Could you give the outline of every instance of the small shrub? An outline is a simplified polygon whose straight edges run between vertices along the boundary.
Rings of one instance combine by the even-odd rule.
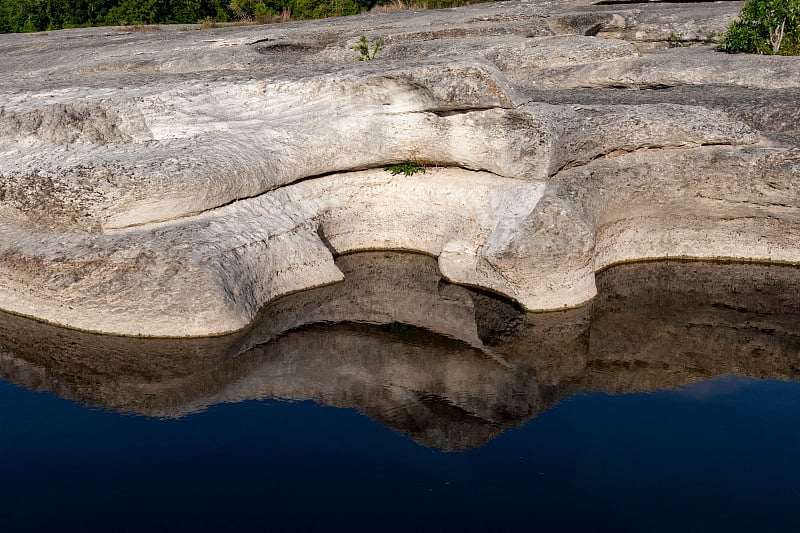
[[[379,3],[373,6],[370,10],[371,13],[382,13],[393,12],[412,9],[412,5],[410,1],[400,0],[390,0],[384,4]]]
[[[369,61],[374,60],[378,52],[382,49],[383,39],[382,37],[378,38],[373,44],[372,50],[365,35],[359,37],[359,43],[352,48],[360,54],[358,58],[359,61]]]
[[[144,32],[157,31],[161,29],[159,25],[147,25],[135,24],[133,25],[118,27],[114,29],[115,32],[124,33],[135,33]]]
[[[743,7],[740,18],[731,23],[718,49],[730,53],[778,54],[783,55],[800,55],[800,0],[749,0]]]
[[[403,174],[406,176],[411,176],[418,172],[425,173],[426,169],[425,165],[423,163],[415,161],[407,161],[402,163],[384,166],[383,170],[390,172],[394,176],[399,174]]]
[[[682,32],[679,33],[671,32],[668,38],[668,48],[676,48],[680,47],[683,40],[685,36]]]
[[[200,29],[211,29],[219,27],[217,21],[211,17],[206,17],[198,21]]]

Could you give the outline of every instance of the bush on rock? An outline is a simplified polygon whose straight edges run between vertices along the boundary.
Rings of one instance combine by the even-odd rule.
[[[720,46],[721,50],[731,53],[745,53],[795,55],[800,55],[800,0],[750,0],[744,5],[740,18],[731,23]]]

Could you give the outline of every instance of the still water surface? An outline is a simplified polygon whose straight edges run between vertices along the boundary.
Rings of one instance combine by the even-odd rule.
[[[52,530],[113,531],[137,530],[546,531],[796,531],[800,526],[796,503],[800,500],[800,268],[781,266],[664,262],[618,266],[599,275],[599,295],[592,305],[556,313],[524,314],[503,299],[442,282],[433,259],[410,254],[364,253],[338,258],[345,283],[285,298],[270,306],[249,330],[220,339],[166,340],[113,338],[59,329],[12,316],[0,316],[0,451],[4,463],[0,494],[0,522],[7,531]]]

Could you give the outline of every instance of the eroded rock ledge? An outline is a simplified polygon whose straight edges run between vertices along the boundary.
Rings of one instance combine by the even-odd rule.
[[[412,250],[436,256],[445,279],[506,295],[532,311],[580,305],[595,296],[595,273],[611,264],[642,259],[679,257],[800,263],[800,196],[796,180],[800,172],[800,65],[792,58],[724,55],[706,43],[738,13],[742,2],[596,5],[580,0],[508,2],[452,10],[396,13],[279,25],[205,30],[165,27],[146,33],[104,28],[0,37],[4,73],[0,88],[0,308],[71,327],[114,334],[177,337],[222,334],[246,327],[263,305],[282,295],[343,280],[333,257],[357,250]],[[375,61],[359,62],[352,48],[360,35],[384,38],[385,47]],[[408,159],[429,163],[426,173],[392,176],[381,167]]]

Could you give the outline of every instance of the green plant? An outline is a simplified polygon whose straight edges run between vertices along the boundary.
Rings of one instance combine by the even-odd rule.
[[[352,48],[360,54],[358,58],[359,61],[369,61],[374,60],[377,54],[382,48],[383,38],[379,37],[373,44],[372,50],[365,35],[359,37],[359,43]]]
[[[217,22],[213,18],[209,16],[202,19],[198,21],[199,26],[200,24],[200,29],[212,29],[218,27]]]
[[[718,49],[729,53],[745,53],[795,55],[800,55],[800,0],[749,0],[743,7],[740,17],[729,25],[727,32],[719,45]]]
[[[681,46],[681,42],[685,35],[681,32],[679,33],[671,32],[668,38],[668,48],[676,48]]]
[[[399,174],[403,174],[406,176],[411,176],[418,172],[425,173],[426,169],[425,165],[423,163],[415,161],[406,161],[402,163],[384,166],[383,170],[390,172],[394,176]]]

